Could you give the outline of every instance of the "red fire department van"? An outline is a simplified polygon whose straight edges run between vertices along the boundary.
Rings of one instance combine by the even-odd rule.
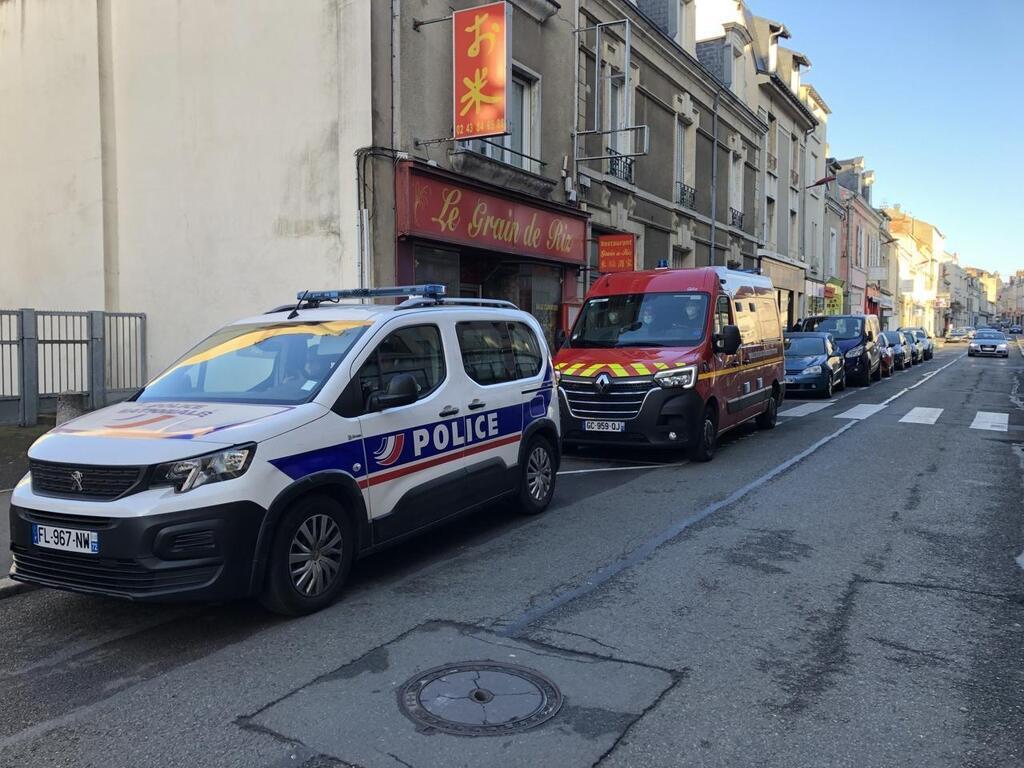
[[[694,460],[707,461],[713,457],[720,434],[754,418],[761,428],[773,429],[784,394],[784,359],[782,333],[775,291],[767,276],[722,268],[672,269],[606,274],[593,285],[571,331],[557,355],[555,368],[560,374],[562,440],[568,444],[610,444],[628,447],[686,447]]]

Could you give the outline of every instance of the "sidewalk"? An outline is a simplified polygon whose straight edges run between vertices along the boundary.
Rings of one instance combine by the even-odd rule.
[[[26,428],[10,426],[0,426],[0,589],[11,567],[9,511],[11,494],[10,490],[24,475],[27,470],[27,451],[31,444],[41,435],[53,427],[52,423],[44,423],[34,427]]]

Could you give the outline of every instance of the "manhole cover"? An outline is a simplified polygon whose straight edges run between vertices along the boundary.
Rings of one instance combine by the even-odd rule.
[[[562,703],[561,694],[552,682],[542,675],[527,668],[497,662],[481,661],[441,666],[428,670],[406,683],[398,693],[401,710],[418,725],[450,734],[470,736],[501,735],[526,730],[545,722],[556,714]]]

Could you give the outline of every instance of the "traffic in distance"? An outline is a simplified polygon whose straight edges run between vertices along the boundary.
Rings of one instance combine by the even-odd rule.
[[[511,499],[525,515],[541,514],[552,500],[563,447],[598,445],[625,452],[640,448],[678,449],[699,463],[713,459],[721,435],[747,422],[772,430],[786,393],[829,396],[851,384],[863,386],[932,359],[935,342],[922,327],[882,331],[875,315],[810,316],[784,332],[770,278],[749,272],[718,268],[659,270],[607,274],[594,283],[569,334],[553,359],[538,320],[506,301],[448,298],[442,285],[299,293],[297,302],[231,323],[202,341],[126,401],[71,420],[46,433],[29,450],[29,472],[14,489],[11,503],[12,579],[44,586],[140,600],[258,598],[271,610],[291,616],[315,612],[337,599],[355,559],[494,502]],[[978,329],[967,354],[1006,356],[1006,336],[996,329]]]

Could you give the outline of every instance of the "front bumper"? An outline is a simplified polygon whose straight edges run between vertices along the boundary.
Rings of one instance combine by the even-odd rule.
[[[971,356],[981,356],[1000,357],[1009,358],[1009,350],[992,350],[970,349],[968,351]]]
[[[13,504],[10,509],[11,548],[14,562],[11,579],[72,591],[107,595],[135,600],[193,600],[228,599],[249,594],[257,537],[267,511],[254,502],[242,501],[167,513],[134,517],[102,517],[103,505],[95,505],[93,515],[47,512]],[[66,552],[36,546],[33,542],[34,523],[97,532],[100,551],[95,555]]]
[[[559,389],[562,437],[564,443],[573,444],[640,446],[663,448],[680,447],[687,445],[694,434],[704,411],[704,401],[695,389],[652,388],[646,396],[638,414],[633,418],[623,420],[624,432],[594,432],[585,430],[585,422],[599,420],[596,416],[580,418],[573,415],[564,390]],[[607,420],[616,421],[615,416],[608,416]]]
[[[846,358],[844,355],[844,367],[847,378],[858,378],[864,376],[870,369],[870,361],[866,354],[853,358]]]
[[[794,392],[803,392],[822,393],[827,391],[829,378],[831,374],[827,371],[820,374],[813,374],[805,375],[801,373],[785,373],[785,385],[787,393]]]

